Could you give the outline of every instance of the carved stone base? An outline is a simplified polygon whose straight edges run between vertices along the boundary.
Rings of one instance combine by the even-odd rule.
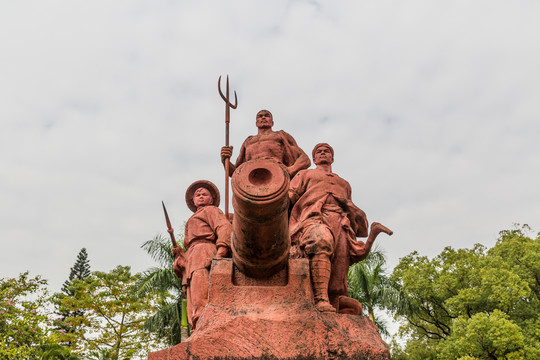
[[[367,318],[362,316],[330,313],[321,313],[315,310],[309,275],[309,264],[306,259],[290,260],[287,267],[269,279],[260,280],[247,277],[235,269],[231,259],[213,260],[208,304],[199,320],[199,327],[186,341],[171,348],[149,354],[148,360],[211,359],[366,359],[374,360],[391,358],[387,344],[383,342],[374,324]]]

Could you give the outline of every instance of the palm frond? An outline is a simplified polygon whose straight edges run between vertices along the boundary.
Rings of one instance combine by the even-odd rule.
[[[363,262],[364,262],[370,265],[373,264],[386,264],[386,255],[382,249],[377,245],[375,245],[370,252],[368,256]]]
[[[165,236],[161,234],[157,234],[152,240],[145,241],[141,246],[151,257],[155,261],[160,265],[164,267],[172,267],[174,261],[174,257],[172,253],[172,246],[170,238]],[[177,240],[180,242],[180,239]]]
[[[400,285],[392,280],[386,272],[386,258],[383,251],[379,249],[374,249],[365,260],[350,267],[347,280],[350,294],[351,297],[356,299],[363,305],[366,312],[373,312],[374,319],[382,335],[388,335],[385,322],[376,315],[374,309],[385,309],[393,313],[400,312],[410,311],[410,305],[402,293]]]
[[[154,333],[160,338],[164,340],[170,345],[177,345],[181,340],[181,312],[182,290],[182,280],[176,277],[172,269],[174,261],[174,257],[172,253],[172,245],[169,237],[159,234],[154,237],[154,238],[143,243],[141,247],[148,253],[158,266],[148,269],[142,273],[136,285],[137,295],[142,296],[149,293],[157,294],[159,298],[156,312],[145,321],[145,329],[150,332]],[[176,241],[181,244],[182,236]]]
[[[388,338],[392,337],[391,336],[388,330],[388,324],[386,320],[379,316],[375,316],[374,321],[374,322],[378,329],[380,334],[385,337]]]
[[[177,301],[163,304],[158,310],[158,311],[146,320],[144,327],[147,331],[154,332],[161,338],[166,339],[169,345],[174,345],[180,342],[181,330],[180,324],[181,316],[181,312],[179,312],[179,308],[178,301],[182,301],[178,298]]]
[[[141,295],[151,293],[160,294],[172,291],[176,297],[181,291],[182,283],[181,279],[177,278],[172,270],[172,266],[169,268],[161,268],[153,267],[143,272],[136,284],[137,295]]]

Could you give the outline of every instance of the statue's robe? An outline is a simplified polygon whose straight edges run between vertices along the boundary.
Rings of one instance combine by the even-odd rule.
[[[185,265],[182,276],[183,280],[183,285],[187,290],[187,306],[188,320],[193,329],[196,327],[196,323],[208,301],[209,270],[211,265],[212,258],[216,255],[218,246],[224,246],[230,249],[230,242],[232,230],[232,226],[220,209],[211,205],[200,208],[190,217],[185,226],[184,247],[186,248]]]
[[[316,169],[301,170],[292,180],[290,186],[290,198],[294,204],[290,216],[289,224],[292,246],[299,248],[299,255],[308,257],[318,254],[326,254],[330,257],[332,264],[329,286],[329,295],[331,299],[341,295],[348,296],[347,277],[349,266],[364,259],[370,253],[363,241],[356,241],[356,237],[366,237],[368,233],[368,221],[364,212],[353,204],[351,200],[351,188],[348,182],[335,174]]]

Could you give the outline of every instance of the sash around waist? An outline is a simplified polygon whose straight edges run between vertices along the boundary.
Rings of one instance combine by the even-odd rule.
[[[333,212],[337,213],[342,214],[344,213],[343,209],[338,205],[334,204],[323,204],[322,208],[320,209],[324,212]]]

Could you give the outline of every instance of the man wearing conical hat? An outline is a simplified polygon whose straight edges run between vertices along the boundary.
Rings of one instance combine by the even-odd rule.
[[[175,252],[175,260],[173,268],[177,276],[183,279],[182,289],[187,295],[187,307],[188,321],[193,329],[196,329],[198,319],[208,302],[209,271],[211,263],[213,257],[221,258],[227,257],[230,252],[230,242],[232,226],[218,206],[220,201],[219,191],[215,185],[209,181],[201,180],[195,182],[189,186],[186,192],[186,202],[188,206],[194,213],[187,221],[185,227],[184,246],[186,250],[185,260]]]
[[[315,146],[312,153],[316,169],[301,170],[291,181],[289,193],[292,208],[289,221],[291,241],[291,257],[308,257],[316,308],[322,312],[340,312],[352,314],[361,314],[361,305],[355,300],[348,297],[347,276],[349,266],[364,259],[369,253],[376,237],[381,231],[391,235],[391,231],[379,223],[373,223],[367,242],[357,241],[356,237],[368,237],[368,223],[365,213],[351,202],[351,185],[332,171],[332,164],[334,160],[334,149],[324,142]]]

